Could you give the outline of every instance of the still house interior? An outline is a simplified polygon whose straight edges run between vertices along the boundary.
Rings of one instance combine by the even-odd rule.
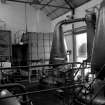
[[[0,0],[0,105],[63,105],[105,105],[105,50],[105,4],[105,0]]]

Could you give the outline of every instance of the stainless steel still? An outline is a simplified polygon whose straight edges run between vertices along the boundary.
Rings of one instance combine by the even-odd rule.
[[[67,61],[67,57],[66,46],[64,40],[64,35],[62,26],[65,24],[68,24],[76,22],[85,21],[85,18],[80,18],[78,19],[73,19],[67,20],[63,20],[56,24],[54,31],[53,42],[52,41],[52,46],[50,54],[50,59],[49,63],[52,64],[66,63]]]

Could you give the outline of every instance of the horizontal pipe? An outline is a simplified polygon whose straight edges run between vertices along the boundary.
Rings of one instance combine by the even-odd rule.
[[[69,86],[64,86],[56,88],[48,89],[36,91],[28,92],[14,95],[10,96],[8,96],[0,98],[0,100],[3,99],[15,97],[20,96],[32,94],[44,92],[54,91],[55,89],[55,91],[59,89],[63,89],[72,88],[78,87],[78,86],[82,87],[84,86],[80,84],[77,84]]]
[[[0,67],[0,70],[2,70],[5,69],[3,70],[10,69],[23,68],[26,68],[31,67],[29,68],[36,67],[40,67],[53,66],[58,66],[65,65],[69,65],[82,64],[79,62],[74,62],[70,63],[66,63],[54,64],[47,64],[41,65],[29,66],[20,66],[8,67]]]
[[[76,74],[79,72],[79,70],[84,70],[84,69],[91,69],[91,67],[80,67],[80,68],[73,68],[71,67],[70,69],[72,69],[72,70],[77,70],[77,72],[75,73],[75,76],[76,76]],[[20,67],[17,68],[2,68],[2,69],[0,69],[0,71],[3,71],[3,70],[8,70],[8,69],[19,69]],[[30,70],[28,71],[29,72],[29,71],[42,71],[42,70]],[[48,70],[47,68],[46,70],[48,70],[48,71],[54,71],[54,69],[53,70]],[[34,68],[34,66],[31,66],[30,68]],[[23,67],[26,68],[26,67]],[[23,68],[21,67],[21,68]],[[78,70],[78,69],[80,69]],[[16,71],[14,70],[14,71]],[[28,68],[28,67],[27,68]]]

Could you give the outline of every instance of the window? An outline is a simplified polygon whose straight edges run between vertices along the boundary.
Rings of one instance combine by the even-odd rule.
[[[87,59],[87,33],[80,33],[82,34],[77,34],[76,37],[76,61],[78,62],[82,62],[82,61]]]
[[[73,40],[72,42],[73,38],[72,40],[72,35],[68,34],[69,35],[65,35],[65,41],[67,46],[67,50],[70,51],[72,52],[70,53],[68,53],[69,62],[73,62]]]

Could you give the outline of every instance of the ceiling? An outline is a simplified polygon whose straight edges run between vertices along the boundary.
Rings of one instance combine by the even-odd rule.
[[[39,9],[45,12],[48,17],[52,20],[57,19],[55,18],[59,17],[64,14],[72,10],[73,9],[74,9],[92,0],[7,0],[5,1],[17,2],[24,3],[28,3],[33,6],[38,6]]]

